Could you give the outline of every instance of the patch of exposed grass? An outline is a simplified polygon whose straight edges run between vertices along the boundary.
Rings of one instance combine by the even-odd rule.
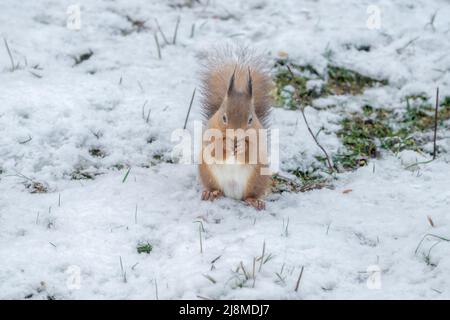
[[[367,105],[362,108],[362,113],[352,113],[341,121],[342,128],[337,133],[338,137],[341,138],[345,147],[345,151],[334,155],[333,158],[334,163],[339,165],[345,169],[353,169],[367,164],[368,159],[378,157],[381,149],[387,150],[396,153],[405,150],[412,150],[420,152],[424,152],[422,145],[430,141],[423,138],[423,133],[433,130],[435,108],[426,95],[422,94],[405,96],[406,108],[405,112],[401,113],[380,109],[375,109]],[[450,117],[450,97],[445,97],[441,103],[438,112],[438,126],[445,126]]]
[[[328,78],[326,87],[328,93],[338,95],[348,94],[355,95],[360,94],[367,88],[372,87],[376,85],[386,85],[388,84],[387,80],[378,80],[361,74],[355,71],[343,67],[330,65],[327,69],[327,74]]]
[[[409,127],[410,131],[422,131],[431,130],[434,126],[434,120],[435,106],[430,102],[428,97],[424,94],[417,95],[412,95],[405,97],[406,105],[406,111],[400,121]],[[439,106],[438,115],[438,125],[443,126],[445,121],[450,119],[450,97],[446,96]]]
[[[354,112],[346,115],[340,122],[341,128],[336,135],[342,140],[344,148],[337,153],[332,155],[333,164],[337,171],[353,169],[366,165],[370,159],[379,157],[382,150],[397,153],[405,150],[424,151],[423,146],[431,141],[430,132],[434,129],[435,111],[434,103],[427,95],[421,93],[405,97],[406,109],[402,112],[381,109],[376,109],[369,105],[362,106],[362,112]],[[300,65],[293,63],[287,59],[277,60],[275,66],[276,72],[274,78],[275,86],[274,97],[278,105],[290,109],[295,110],[312,104],[312,100],[329,95],[359,95],[367,88],[389,84],[387,80],[371,78],[344,67],[328,64],[325,74],[321,74],[310,65]],[[272,177],[272,191],[280,193],[286,191],[301,191],[308,190],[308,185],[313,189],[326,186],[326,181],[320,173],[320,169],[316,169],[317,172],[304,172],[296,169],[291,172],[299,178],[300,184],[278,176]],[[450,128],[450,96],[446,96],[440,104],[438,112],[438,126]],[[326,165],[327,159],[319,156],[317,160]],[[316,84],[320,84],[318,89]]]
[[[149,136],[146,140],[147,143],[150,144],[151,144],[156,141],[156,137],[152,136]]]
[[[99,174],[94,173],[81,169],[76,169],[75,171],[71,173],[71,179],[74,180],[91,180],[95,179],[95,176]]]
[[[146,242],[141,242],[140,244],[139,242],[136,249],[139,254],[144,253],[148,254],[153,250],[153,246],[150,243]]]
[[[89,150],[89,154],[94,157],[104,158],[106,155],[106,154],[103,150],[99,148],[94,147],[90,149]]]
[[[126,164],[118,163],[112,166],[112,168],[116,170],[120,171],[127,167],[127,165]]]
[[[392,133],[392,128],[386,123],[383,114],[377,114],[373,117],[356,114],[352,114],[350,117],[344,118],[341,122],[342,128],[337,132],[337,136],[342,139],[342,140],[347,152],[340,154],[335,154],[333,157],[333,161],[335,165],[339,164],[346,169],[361,166],[366,164],[368,158],[375,158],[378,154],[378,148],[380,144],[380,140],[385,138]]]
[[[444,108],[449,109],[450,107],[450,96],[446,96],[443,101],[440,105],[441,108]]]
[[[72,57],[74,60],[74,66],[81,64],[81,63],[90,59],[94,53],[93,52],[90,48],[88,51],[76,56],[72,56]]]
[[[271,185],[271,189],[272,193],[295,192],[305,192],[317,189],[328,188],[332,188],[332,185],[329,180],[318,174],[319,173],[315,170],[311,172],[305,172],[298,168],[289,172],[293,174],[300,180],[298,181],[276,174],[272,176]]]
[[[153,166],[163,162],[173,164],[173,162],[171,158],[167,156],[163,153],[155,153],[152,157],[151,162],[150,160],[150,165]]]
[[[47,193],[48,191],[48,186],[44,183],[38,181],[30,180],[25,183],[25,187],[29,190],[30,193]]]
[[[321,80],[320,74],[310,65],[300,65],[289,62],[285,60],[277,60],[276,65],[277,71],[274,77],[275,89],[273,94],[277,105],[285,107],[289,109],[297,109],[297,105],[293,97],[294,91],[297,90],[298,96],[304,105],[310,104],[314,99],[318,98],[324,94],[322,88],[308,87],[308,81],[313,80]]]
[[[344,48],[348,50],[354,49],[358,51],[370,52],[372,48],[370,45],[366,44],[357,44],[347,43],[343,45]]]
[[[321,74],[312,66],[308,64],[304,65],[296,64],[288,60],[279,59],[275,64],[276,72],[274,76],[275,89],[273,95],[278,106],[282,106],[294,110],[298,108],[295,99],[293,98],[294,92],[303,106],[311,104],[314,99],[331,95],[338,95],[349,94],[353,95],[360,94],[367,88],[379,85],[387,85],[387,80],[380,80],[369,77],[347,68],[333,65],[328,66],[325,74]],[[312,85],[312,80],[321,85]]]
[[[381,109],[375,109],[368,105],[362,107],[363,113],[352,113],[341,121],[342,128],[337,132],[337,136],[342,139],[346,151],[333,155],[333,161],[335,166],[339,166],[344,169],[352,169],[366,165],[369,159],[376,158],[380,155],[380,149],[389,150],[393,152],[399,152],[406,149],[418,150],[419,148],[415,139],[411,134],[412,130],[408,125],[394,126],[396,119],[396,115],[394,112]]]

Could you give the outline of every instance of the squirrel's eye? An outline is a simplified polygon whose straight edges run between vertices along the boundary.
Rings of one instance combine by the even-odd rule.
[[[251,114],[248,120],[248,124],[251,124],[253,120],[253,116],[252,118]]]
[[[223,114],[222,119],[224,123],[227,123],[227,118],[226,114]]]

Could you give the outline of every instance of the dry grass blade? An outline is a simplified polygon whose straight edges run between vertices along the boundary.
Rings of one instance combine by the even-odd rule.
[[[32,139],[32,138],[29,134],[28,139],[21,141],[19,141],[19,144],[25,144],[31,141]]]
[[[43,78],[42,77],[42,75],[40,75],[32,71],[27,71],[35,77],[39,79]]]
[[[256,257],[254,257],[253,260],[253,273],[252,278],[253,276],[253,282],[252,286],[253,288],[255,287],[256,277],[255,270],[256,272]]]
[[[204,277],[214,284],[218,283],[217,282],[215,279],[208,275],[204,274],[203,275]]]
[[[142,106],[142,119],[146,120],[145,119],[145,106],[147,105],[148,101],[147,99]]]
[[[121,272],[122,274],[124,284],[125,283],[127,283],[126,271],[124,271],[124,269],[121,256],[119,257],[120,261]]]
[[[433,146],[433,160],[436,159],[437,151],[436,138],[437,140],[437,131],[438,117],[439,99],[439,86],[436,90],[436,101],[435,108],[434,123],[434,127]]]
[[[160,46],[157,35],[158,34],[154,33],[154,39],[156,44],[158,56],[158,57],[161,61],[162,58]]]
[[[266,245],[264,240],[263,245],[262,254],[260,258],[260,265],[258,271],[259,272],[261,271],[263,263],[264,263],[265,249]]]
[[[179,17],[181,16],[178,16],[174,32],[172,44],[174,45],[176,44],[176,40],[179,26],[181,18]]]
[[[190,38],[194,38],[195,32],[195,25],[196,27],[195,23],[193,23],[191,29],[191,31]]]
[[[301,279],[303,274],[304,268],[304,266],[302,266],[301,269],[298,279],[296,283],[295,292],[298,292],[299,287]]]
[[[13,57],[11,52],[7,41],[5,37],[4,39],[4,43],[8,54],[10,59],[11,65],[11,69],[12,73],[16,68],[16,65],[15,65]]]
[[[450,239],[445,238],[437,235],[431,234],[425,234],[421,240],[416,248],[414,254],[415,252],[415,256],[416,255],[418,251],[424,240],[428,237],[432,237],[443,241],[450,242]]]
[[[186,129],[187,124],[190,113],[194,99],[196,91],[196,88],[195,88],[192,94],[192,95],[189,106],[187,114],[185,120],[184,124],[183,129]]]
[[[155,17],[155,21],[157,28],[161,35],[166,45],[169,44],[169,43],[164,33],[161,28],[157,19]]]
[[[427,219],[429,223],[431,226],[431,227],[435,227],[435,225],[431,217],[429,216],[427,216]]]
[[[219,255],[219,256],[212,260],[211,263],[212,264],[213,264],[218,261],[221,257],[221,255]]]
[[[250,278],[244,267],[242,260],[240,263],[240,267],[243,272],[244,275],[246,280],[248,280]]]
[[[123,179],[122,178],[122,183],[125,183],[131,170],[131,167],[129,167]]]

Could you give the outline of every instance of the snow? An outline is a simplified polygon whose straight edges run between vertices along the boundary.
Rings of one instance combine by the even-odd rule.
[[[441,153],[436,161],[417,166],[410,165],[430,158],[410,151],[387,155],[354,172],[338,174],[332,189],[270,195],[265,212],[258,212],[233,199],[221,199],[212,203],[200,201],[201,190],[195,165],[166,163],[172,152],[171,132],[183,126],[193,89],[198,87],[198,69],[205,51],[222,42],[247,43],[271,60],[282,50],[291,58],[323,70],[328,62],[325,52],[331,50],[334,62],[370,76],[389,79],[389,86],[369,89],[359,96],[328,97],[314,102],[315,107],[304,110],[313,130],[327,129],[318,136],[323,146],[332,154],[342,145],[336,134],[339,119],[369,102],[372,106],[402,110],[405,95],[423,93],[432,98],[438,85],[442,96],[450,94],[450,21],[450,7],[446,1],[325,1],[208,1],[194,2],[193,8],[176,6],[185,1],[80,1],[82,25],[79,31],[66,28],[67,9],[72,1],[2,1],[0,5],[0,35],[6,39],[18,68],[13,73],[7,51],[0,47],[0,297],[8,299],[48,299],[124,299],[228,298],[270,299],[450,298],[450,243],[431,236],[420,242],[427,233],[450,239],[450,166],[448,153]],[[271,127],[280,129],[280,150],[281,170],[312,167],[321,151],[311,138],[298,112],[275,108]],[[155,18],[171,41],[177,17],[181,16],[176,45],[166,45],[159,34],[162,57],[159,61],[154,40]],[[251,276],[254,258],[261,256],[264,244],[267,261],[260,269],[256,261],[255,281],[235,272],[241,262]],[[366,26],[370,4],[381,8],[381,28],[373,31]],[[126,16],[145,21],[148,29],[123,35],[121,30],[132,30]],[[192,132],[195,120],[200,120],[199,97],[195,97],[187,129]],[[48,193],[33,193],[25,186],[30,178],[48,187]],[[440,149],[450,151],[449,132],[438,132]],[[146,241],[154,247],[150,254],[137,254],[136,245]],[[93,180],[71,180],[75,171],[96,174]],[[92,50],[93,57],[75,66],[73,57]],[[370,52],[359,51],[345,44],[370,45]],[[88,152],[96,147],[105,153],[104,157],[93,157]],[[295,287],[301,268],[305,267],[297,292]],[[367,282],[374,277],[370,270],[375,270],[376,289]],[[435,12],[434,25],[427,24]],[[190,37],[193,22],[195,26],[194,38]],[[334,103],[335,109],[325,108]]]

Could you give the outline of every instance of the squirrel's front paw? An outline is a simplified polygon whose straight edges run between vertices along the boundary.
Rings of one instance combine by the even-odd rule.
[[[253,198],[246,198],[245,201],[247,204],[253,206],[255,209],[260,210],[265,210],[266,206],[265,207],[265,202],[262,200],[257,199]]]
[[[206,190],[205,189],[202,193],[201,200],[205,200],[203,201],[210,200],[212,201],[218,198],[222,195],[221,191],[217,190],[212,191]]]

